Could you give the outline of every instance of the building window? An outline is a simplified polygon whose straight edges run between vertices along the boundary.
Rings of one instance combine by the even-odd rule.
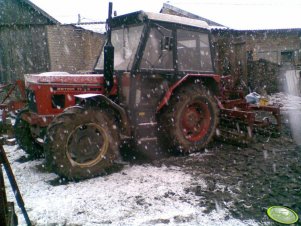
[[[293,64],[294,60],[294,52],[292,51],[282,51],[281,54],[281,64]]]
[[[278,52],[276,51],[266,51],[264,52],[258,52],[257,56],[258,60],[261,59],[263,59],[273,63],[278,63],[276,64],[280,63],[278,61]]]

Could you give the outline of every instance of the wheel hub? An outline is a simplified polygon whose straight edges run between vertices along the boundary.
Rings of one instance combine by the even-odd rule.
[[[194,108],[188,108],[184,114],[183,119],[183,127],[188,130],[196,130],[199,126],[200,121],[201,121],[203,116]]]
[[[186,107],[183,112],[182,116],[181,125],[182,131],[186,139],[193,142],[199,141],[203,136],[205,136],[209,128],[210,124],[210,113],[207,105],[198,103],[199,104],[192,104]]]
[[[70,134],[67,141],[66,148],[66,153],[68,158],[72,165],[76,165],[82,167],[90,167],[96,164],[100,161],[105,158],[109,143],[108,137],[102,128],[102,127],[94,123],[86,123],[88,124],[83,124],[75,128]]]

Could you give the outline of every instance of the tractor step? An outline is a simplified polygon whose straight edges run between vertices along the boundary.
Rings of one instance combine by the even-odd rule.
[[[160,145],[157,138],[155,137],[147,137],[143,138],[140,138],[137,142],[136,147],[137,151],[147,158],[149,160],[155,160],[163,158],[168,156],[168,154]]]
[[[137,141],[136,144],[136,148],[138,152],[139,152],[146,157],[151,160],[159,159],[167,156],[166,151],[164,151],[159,143],[158,136],[158,131],[157,122],[152,122],[154,121],[144,122],[146,121],[143,122],[138,124],[138,125],[135,132],[135,136]]]

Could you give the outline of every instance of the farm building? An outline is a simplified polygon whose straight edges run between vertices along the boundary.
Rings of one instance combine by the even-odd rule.
[[[251,89],[261,88],[265,86],[268,92],[274,92],[279,91],[279,83],[283,78],[279,72],[282,67],[287,67],[288,65],[293,68],[298,69],[301,67],[301,29],[260,30],[248,31],[243,31],[231,30],[213,30],[214,44],[216,51],[216,66],[219,72],[226,73],[228,72],[243,80]]]
[[[24,74],[29,73],[36,73],[48,71],[65,71],[69,72],[88,71],[92,70],[103,43],[103,35],[82,29],[72,25],[62,25],[56,20],[28,0],[0,0],[0,79],[0,83],[8,82],[23,78]]]

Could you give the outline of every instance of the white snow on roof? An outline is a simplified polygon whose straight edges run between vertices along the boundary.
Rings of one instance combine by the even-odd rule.
[[[104,24],[87,24],[83,25],[74,25],[81,28],[82,28],[86,30],[89,30],[97,33],[101,33],[102,34],[106,32],[106,29]]]
[[[204,21],[177,16],[173,15],[157,13],[149,12],[143,12],[143,14],[149,18],[149,19],[154,20],[180,24],[192,26],[206,29],[210,29],[209,28],[208,24]]]

